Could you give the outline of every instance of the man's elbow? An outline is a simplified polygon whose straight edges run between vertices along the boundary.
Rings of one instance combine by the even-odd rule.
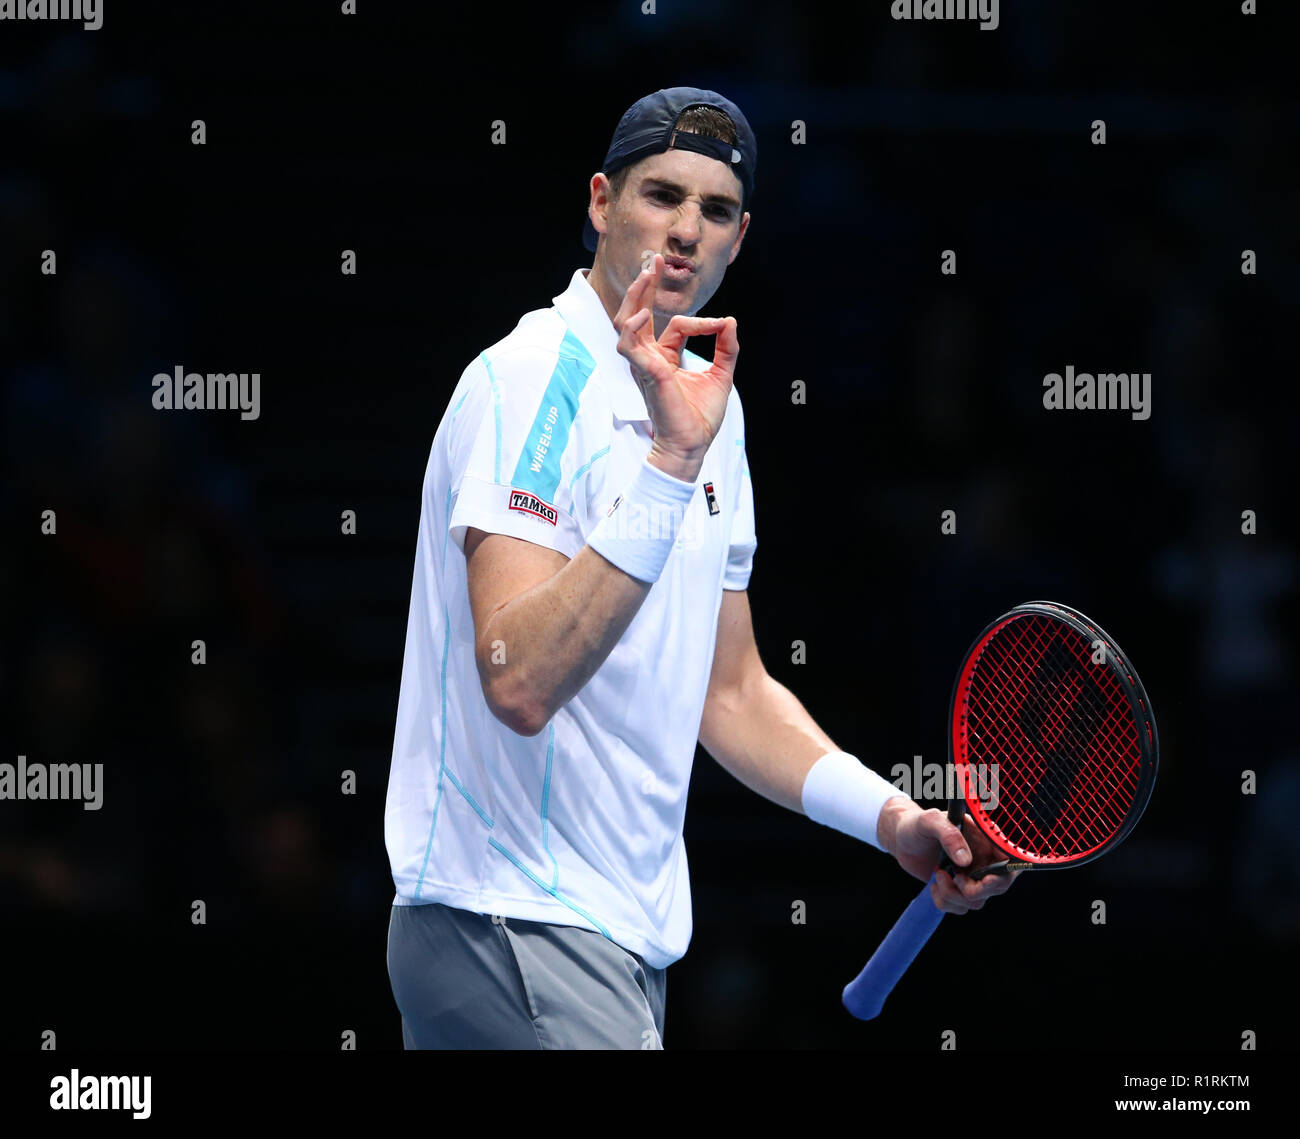
[[[537,736],[551,720],[550,710],[532,694],[506,677],[499,676],[494,678],[482,677],[482,688],[487,706],[494,717],[516,734],[526,737]]]

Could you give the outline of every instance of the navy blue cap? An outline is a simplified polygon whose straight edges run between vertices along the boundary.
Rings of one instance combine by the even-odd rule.
[[[714,91],[690,87],[676,87],[660,90],[639,100],[628,109],[616,127],[601,169],[607,176],[650,155],[672,148],[690,150],[707,155],[727,164],[740,180],[743,190],[742,209],[748,207],[752,195],[756,162],[756,143],[746,118],[736,105]],[[727,113],[736,125],[737,145],[681,130],[673,137],[674,127],[683,110],[700,105],[715,107]],[[597,247],[598,235],[588,215],[584,225],[583,242],[586,249],[594,253]]]

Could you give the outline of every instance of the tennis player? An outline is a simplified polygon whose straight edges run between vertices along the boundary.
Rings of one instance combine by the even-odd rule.
[[[889,853],[909,873],[925,881],[944,850],[961,867],[995,858],[934,809],[923,809],[833,742],[789,691],[766,673],[756,648],[746,593],[757,541],[742,408],[733,380],[739,350],[736,318],[699,316],[739,252],[749,226],[756,160],[755,138],[740,108],[713,91],[678,86],[648,95],[625,112],[591,185],[584,242],[595,257],[546,308],[533,311],[465,368],[434,438],[425,480],[384,828],[396,892],[390,920],[387,963],[407,1048],[658,1048],[664,1040],[665,969],[686,952],[693,924],[683,822],[696,741],[744,787]],[[979,882],[937,873],[932,896],[946,913],[979,909],[1014,880],[991,876]],[[685,349],[691,336],[716,336],[712,362]]]

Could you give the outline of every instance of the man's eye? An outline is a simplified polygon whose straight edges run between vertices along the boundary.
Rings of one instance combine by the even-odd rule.
[[[731,211],[727,207],[719,205],[709,205],[705,210],[713,219],[725,222],[731,219]],[[679,200],[678,195],[670,191],[664,190],[651,191],[651,197],[669,204],[677,204]]]

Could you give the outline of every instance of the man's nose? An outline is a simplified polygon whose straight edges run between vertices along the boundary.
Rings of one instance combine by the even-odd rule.
[[[684,202],[679,207],[669,233],[683,245],[695,245],[701,238],[701,211],[699,206],[691,202]]]

